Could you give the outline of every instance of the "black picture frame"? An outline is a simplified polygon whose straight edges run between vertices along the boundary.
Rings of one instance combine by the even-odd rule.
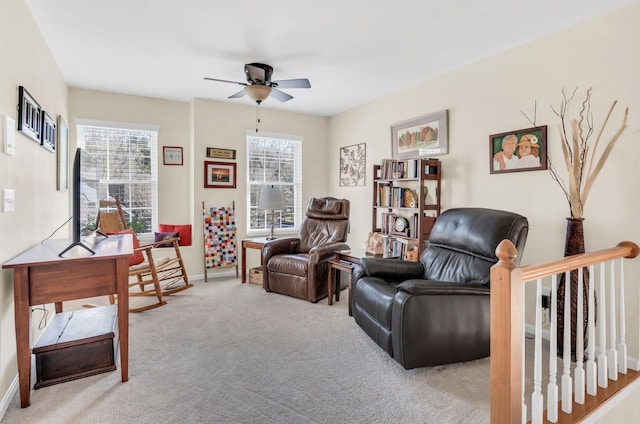
[[[42,109],[38,103],[23,86],[19,86],[18,95],[18,124],[17,128],[19,132],[26,136],[35,142],[41,144],[42,119],[41,114]]]
[[[41,113],[42,118],[41,131],[41,145],[47,150],[53,153],[57,152],[56,151],[57,139],[57,126],[56,122],[48,113],[43,110]]]

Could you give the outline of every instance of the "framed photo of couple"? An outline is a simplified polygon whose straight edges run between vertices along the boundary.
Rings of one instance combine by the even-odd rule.
[[[547,170],[547,126],[539,126],[520,130],[511,131],[489,136],[490,158],[490,173],[494,174],[512,172],[517,172],[539,170]]]

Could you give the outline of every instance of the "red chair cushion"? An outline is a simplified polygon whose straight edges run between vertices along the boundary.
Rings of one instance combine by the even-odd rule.
[[[159,224],[159,232],[178,232],[180,237],[179,244],[181,246],[190,246],[192,243],[192,235],[191,237],[192,230],[192,226],[189,224],[185,225],[181,225]]]

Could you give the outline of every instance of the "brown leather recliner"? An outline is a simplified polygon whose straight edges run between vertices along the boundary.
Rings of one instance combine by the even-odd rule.
[[[299,232],[299,237],[276,239],[265,244],[262,249],[263,277],[263,287],[267,290],[315,302],[327,295],[328,266],[326,261],[335,257],[335,251],[349,249],[346,242],[349,225],[349,215],[350,205],[349,200],[326,197],[324,198],[311,198],[307,206],[306,216],[301,225]]]

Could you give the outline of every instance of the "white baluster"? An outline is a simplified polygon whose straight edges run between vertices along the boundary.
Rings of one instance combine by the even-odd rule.
[[[610,279],[609,284],[610,288],[609,293],[609,341],[607,353],[609,380],[617,381],[618,377],[617,368],[617,354],[615,342],[616,336],[616,323],[615,300],[615,279],[614,260],[610,260]]]
[[[521,424],[527,424],[527,406],[525,400],[525,365],[525,338],[526,337],[522,337],[522,352],[521,363],[523,364],[522,368],[521,377],[522,384],[521,385],[522,393]],[[525,314],[523,312],[522,327],[522,332],[523,336],[526,334],[526,323],[524,318]],[[522,290],[521,304],[526,306],[525,299],[525,290]]]
[[[562,411],[566,413],[572,413],[572,379],[570,374],[571,352],[570,329],[571,331],[570,314],[570,309],[571,305],[570,296],[571,287],[569,270],[565,274],[565,291],[563,323],[563,373],[561,381],[562,396]]]
[[[584,278],[583,276],[584,272],[584,268],[578,268],[577,302],[576,331],[576,364],[574,370],[574,401],[579,404],[584,404],[585,396],[585,373],[583,365],[584,349],[584,298],[583,294]]]
[[[595,359],[595,346],[596,342],[595,337],[595,274],[595,269],[594,265],[590,265],[589,269],[589,273],[591,280],[589,285],[588,296],[588,345],[586,354],[587,358],[586,367],[586,390],[588,395],[595,396],[597,392],[597,373]]]
[[[599,337],[598,339],[599,345],[597,361],[598,367],[598,385],[603,388],[608,388],[608,368],[606,352],[606,301],[605,278],[605,262],[599,264],[600,272],[599,292],[600,300],[598,310]]]
[[[557,343],[557,276],[554,274],[551,281],[551,300],[550,323],[549,361],[549,382],[547,388],[547,421],[555,423],[558,419],[558,387],[556,379],[557,369],[557,359],[556,355]]]
[[[622,374],[627,374],[627,347],[625,339],[625,305],[624,282],[624,271],[623,258],[620,258],[619,279],[619,305],[618,309],[619,313],[619,341],[617,349],[618,351],[618,371]]]
[[[541,285],[542,281],[539,277],[536,282],[536,298],[535,321],[534,356],[534,389],[531,396],[532,424],[541,424],[543,421],[543,399],[541,391],[542,379],[542,344],[541,335],[542,331],[541,314],[542,307],[541,302]]]

